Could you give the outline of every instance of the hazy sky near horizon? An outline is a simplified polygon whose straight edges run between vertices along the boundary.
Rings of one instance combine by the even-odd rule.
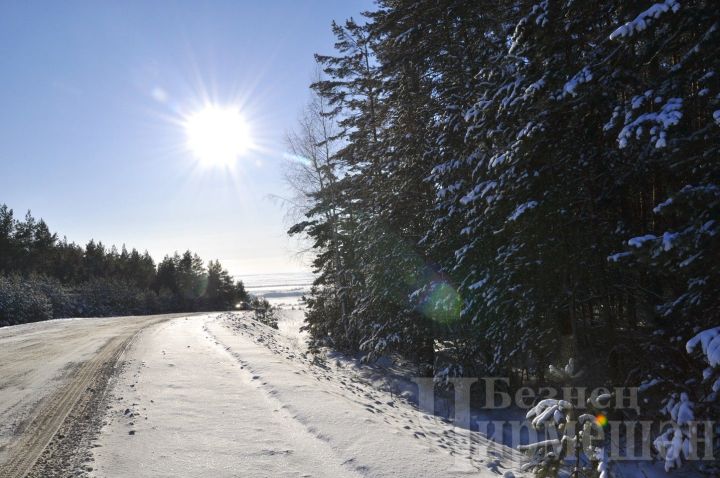
[[[234,275],[306,269],[294,256],[295,245],[285,234],[284,208],[270,195],[287,196],[282,178],[284,139],[309,97],[308,87],[314,67],[313,53],[332,53],[331,21],[355,16],[372,6],[371,0],[282,1],[250,1],[4,2],[0,4],[0,143],[0,200],[21,216],[30,208],[34,216],[44,218],[52,230],[82,245],[92,238],[105,243],[147,249],[156,260],[173,251],[191,249],[207,260],[218,258]],[[239,106],[256,147],[242,154],[232,168],[203,166],[188,148],[183,119],[208,103]]]

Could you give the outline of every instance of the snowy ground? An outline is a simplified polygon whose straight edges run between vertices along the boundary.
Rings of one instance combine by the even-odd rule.
[[[251,313],[243,317],[211,316],[168,321],[144,332],[127,352],[125,369],[112,388],[111,406],[93,452],[93,476],[186,476],[205,477],[256,476],[401,477],[470,475],[475,476],[498,476],[513,468],[512,450],[496,450],[494,457],[479,449],[467,450],[467,443],[446,423],[421,414],[401,398],[374,389],[351,372],[341,373],[304,353],[297,342],[250,319]],[[476,459],[471,462],[466,459],[469,453]]]
[[[144,334],[132,348],[127,359],[128,365],[113,390],[115,400],[109,414],[108,425],[101,431],[95,453],[95,476],[321,476],[349,476],[337,457],[333,456],[326,443],[314,437],[295,421],[255,383],[252,376],[207,332],[204,320],[186,320],[182,319],[164,324]]]
[[[28,425],[39,405],[47,402],[71,380],[78,364],[89,361],[113,338],[124,336],[130,337],[146,326],[173,316],[147,316],[140,317],[89,319],[64,319],[0,328],[0,418],[0,463],[6,461],[10,444]]]
[[[155,316],[57,320],[2,328],[0,332],[0,441],[0,475],[5,478],[35,476],[46,478],[50,476],[65,476],[59,471],[78,466],[84,458],[77,451],[89,441],[107,381],[115,372],[115,363],[138,332],[178,316],[176,315]]]
[[[254,321],[252,313],[160,316],[52,321],[0,329],[0,477],[130,476],[259,477],[328,477],[522,476],[518,468],[523,459],[509,447],[489,443],[479,432],[455,429],[449,422],[419,412],[412,401],[416,394],[407,365],[387,358],[370,367],[338,354],[312,356],[305,345],[306,336],[299,331],[304,311],[291,307],[281,311],[278,331]],[[660,465],[649,462],[619,467],[620,476],[666,476]],[[486,417],[483,410],[472,410],[473,419],[504,419],[508,416]]]

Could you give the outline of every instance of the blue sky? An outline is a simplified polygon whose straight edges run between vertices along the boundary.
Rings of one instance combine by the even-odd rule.
[[[293,258],[294,243],[286,237],[283,208],[268,196],[286,194],[282,179],[282,156],[285,136],[307,100],[315,52],[331,53],[333,42],[329,22],[355,16],[372,6],[371,1],[233,1],[1,2],[0,13],[0,200],[21,215],[28,209],[70,240],[83,244],[91,239],[148,250],[157,259],[175,250],[194,249],[205,259],[218,258],[235,274],[302,270],[304,266]],[[233,169],[201,167],[188,149],[181,119],[199,108],[207,98],[220,105],[239,104],[259,148],[241,156]]]

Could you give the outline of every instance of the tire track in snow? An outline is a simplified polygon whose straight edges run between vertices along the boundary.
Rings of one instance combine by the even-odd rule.
[[[0,476],[7,478],[20,478],[26,476],[32,469],[34,465],[67,417],[76,405],[81,394],[89,388],[106,370],[108,365],[113,366],[124,349],[132,339],[132,337],[122,336],[113,338],[103,346],[94,358],[78,366],[71,381],[52,396],[37,412],[19,439],[15,442],[10,451],[10,458],[0,469]]]

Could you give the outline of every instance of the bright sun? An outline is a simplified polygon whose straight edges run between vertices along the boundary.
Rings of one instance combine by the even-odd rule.
[[[203,163],[210,166],[230,166],[238,157],[249,150],[252,145],[250,133],[247,123],[238,110],[228,107],[221,107],[212,105],[205,108],[187,117],[184,124],[187,137],[187,145],[194,155]]]

